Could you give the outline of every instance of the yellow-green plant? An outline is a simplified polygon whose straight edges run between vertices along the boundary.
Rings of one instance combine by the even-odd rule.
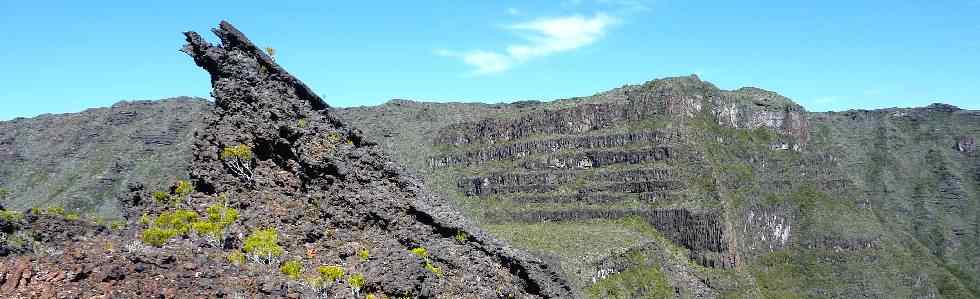
[[[422,247],[418,247],[410,250],[410,252],[417,256],[421,258],[428,258],[428,253],[426,248]]]
[[[9,193],[6,189],[2,188],[0,188],[0,201],[5,200],[6,200],[9,195]]]
[[[167,202],[170,200],[170,196],[167,192],[158,191],[153,193],[153,197],[155,201],[160,202]]]
[[[321,295],[328,284],[321,276],[310,276],[305,279],[306,284],[308,285],[319,298],[324,297]]]
[[[455,238],[456,240],[461,243],[465,243],[466,241],[469,237],[467,233],[461,230],[460,230],[456,232]]]
[[[363,250],[359,250],[357,254],[361,261],[368,261],[370,258],[370,251],[367,249],[361,249]]]
[[[221,159],[236,159],[251,160],[253,156],[252,150],[249,146],[242,144],[230,147],[224,148],[221,154]]]
[[[14,211],[12,211],[0,210],[0,220],[10,221],[11,222],[15,222],[20,220],[24,217],[22,213]]]
[[[46,214],[62,216],[65,215],[66,211],[63,207],[59,206],[52,206],[47,208],[45,212]]]
[[[336,265],[332,265],[330,266],[322,266],[317,269],[319,273],[321,278],[326,281],[330,281],[334,282],[339,281],[345,275],[345,271],[343,267]]]
[[[228,261],[232,263],[239,266],[245,264],[246,260],[246,258],[244,254],[240,251],[236,250],[228,255]]]
[[[276,51],[275,49],[270,47],[266,47],[265,50],[268,54],[271,57],[269,58],[275,59]]]
[[[352,295],[358,299],[360,290],[364,287],[365,283],[365,277],[359,273],[355,273],[350,276],[347,281],[352,290]]]
[[[434,265],[429,258],[429,255],[427,249],[423,247],[418,247],[410,250],[410,252],[419,257],[423,259],[425,268],[436,275],[441,278],[443,275],[443,271],[439,268]]]
[[[141,240],[145,243],[157,247],[161,247],[168,241],[172,238],[176,237],[177,235],[176,231],[171,229],[163,229],[156,227],[151,227],[142,231]]]
[[[176,195],[180,198],[183,198],[190,195],[194,190],[192,184],[188,181],[183,180],[179,180],[174,191]]]
[[[114,220],[110,222],[108,226],[111,230],[119,230],[125,228],[126,224],[126,222],[122,220]]]
[[[235,175],[251,180],[253,176],[251,165],[253,154],[252,150],[249,146],[242,144],[224,148],[220,156],[225,165],[229,167],[233,171]]]
[[[179,209],[171,212],[164,212],[153,221],[154,226],[164,229],[172,229],[176,231],[178,235],[186,235],[191,229],[191,224],[197,220],[199,216],[196,211]]]
[[[439,268],[435,266],[428,260],[426,260],[425,265],[426,270],[428,270],[436,275],[441,278],[443,275],[443,271]]]
[[[300,275],[303,270],[302,262],[295,260],[285,262],[281,267],[280,271],[288,277],[292,279],[299,279]]]
[[[79,213],[75,212],[67,212],[64,216],[65,219],[68,220],[72,221],[76,221],[81,219],[81,215]]]
[[[198,235],[204,236],[211,245],[215,247],[222,247],[227,226],[235,222],[239,216],[238,211],[232,208],[227,207],[222,204],[213,204],[206,209],[206,219],[194,222],[191,226]]]
[[[215,204],[208,207],[206,211],[208,217],[208,221],[218,224],[222,226],[226,226],[233,223],[237,220],[239,216],[239,212],[235,209],[228,207],[223,204]]]
[[[158,202],[171,204],[176,207],[182,202],[189,204],[189,195],[194,192],[194,187],[189,181],[183,180],[178,180],[172,194],[161,191],[154,192],[152,195],[155,201]]]
[[[274,227],[253,232],[250,236],[246,238],[243,248],[244,252],[257,262],[265,262],[269,264],[274,264],[285,251],[278,245],[278,232]]]
[[[140,222],[149,224],[151,226],[142,232],[142,240],[146,243],[158,247],[162,246],[169,240],[175,237],[186,235],[192,228],[192,224],[196,222],[198,215],[196,212],[189,210],[177,210],[170,212],[165,212],[152,221],[149,216],[144,214]]]
[[[341,143],[343,140],[343,136],[341,133],[337,132],[332,132],[327,135],[327,141],[331,144],[335,145]]]

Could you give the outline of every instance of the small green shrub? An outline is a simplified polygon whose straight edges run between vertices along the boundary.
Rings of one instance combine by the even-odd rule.
[[[254,179],[251,167],[253,156],[251,148],[246,145],[242,144],[236,146],[224,148],[220,156],[226,166],[230,168],[234,173],[235,175],[249,180]]]
[[[219,248],[222,244],[227,226],[235,222],[239,216],[238,211],[232,208],[227,207],[222,204],[215,204],[208,207],[206,211],[207,216],[206,219],[192,223],[193,230],[202,236],[211,237],[212,244]]]
[[[14,211],[12,211],[0,210],[0,219],[10,222],[15,222],[20,221],[24,217],[22,213]]]
[[[345,271],[343,267],[336,265],[330,266],[322,266],[317,269],[319,273],[321,278],[326,281],[331,281],[335,282],[340,280],[345,275]]]
[[[357,254],[361,261],[368,261],[370,258],[370,251],[367,249],[361,249],[363,250],[359,250]]]
[[[411,253],[423,259],[425,264],[425,269],[435,274],[441,278],[443,274],[443,271],[437,267],[430,261],[428,252],[426,248],[422,247],[418,247],[410,250]]]
[[[424,259],[427,258],[428,258],[428,253],[426,248],[422,247],[418,247],[410,250],[410,252],[419,257]]]
[[[427,260],[425,264],[425,269],[437,275],[437,277],[442,277],[443,275],[443,271],[439,268],[435,266],[429,261]]]
[[[244,252],[253,256],[259,260],[264,259],[270,263],[274,261],[274,258],[281,256],[284,252],[282,248],[278,244],[278,231],[274,228],[270,228],[268,229],[260,230],[253,232],[250,236],[246,238],[243,248]]]
[[[327,141],[331,144],[340,144],[343,140],[343,135],[338,132],[332,132],[327,135]]]
[[[79,220],[81,219],[81,215],[79,213],[75,212],[69,212],[65,213],[64,217],[66,220],[75,221]]]
[[[208,221],[215,223],[222,226],[226,226],[231,224],[235,222],[239,217],[239,213],[236,209],[230,208],[222,204],[215,204],[208,207],[206,211],[208,217]]]
[[[59,206],[51,206],[46,209],[46,214],[54,215],[63,216],[65,215],[66,211],[63,207]]]
[[[236,250],[228,255],[228,260],[233,264],[237,265],[241,265],[245,264],[246,260],[246,258],[244,254],[240,251]]]
[[[207,221],[199,221],[192,223],[192,229],[200,235],[205,236],[220,237],[221,231],[221,227],[214,223]]]
[[[175,230],[177,234],[182,236],[187,234],[192,229],[191,224],[195,222],[199,217],[196,211],[179,209],[171,212],[166,212],[157,217],[153,222],[153,226],[164,229],[171,229]]]
[[[455,238],[456,240],[461,243],[465,243],[467,241],[469,237],[467,233],[461,230],[460,230],[456,232]]]
[[[253,152],[249,146],[241,144],[236,146],[224,148],[220,156],[220,158],[224,160],[237,159],[249,161],[253,159]]]
[[[0,188],[0,201],[5,200],[6,200],[9,195],[9,193],[6,189],[2,188]]]
[[[160,202],[167,202],[171,199],[168,193],[160,191],[158,191],[153,193],[153,197],[155,201]]]
[[[172,229],[163,229],[156,227],[150,227],[152,228],[145,229],[142,233],[141,240],[145,243],[157,247],[161,247],[168,241],[172,238],[177,237],[177,232]]]
[[[190,182],[183,180],[179,180],[174,191],[178,199],[182,199],[190,195],[194,190],[194,188]]]
[[[142,232],[142,240],[146,243],[157,247],[161,247],[169,240],[178,236],[184,236],[193,228],[192,224],[196,222],[198,215],[196,212],[189,210],[177,210],[170,212],[166,212],[154,219],[144,213],[140,220],[140,224],[147,224],[151,226]]]
[[[325,280],[320,276],[313,276],[305,278],[305,281],[307,285],[314,289],[314,292],[319,294],[328,284],[326,280]]]
[[[281,266],[280,271],[288,277],[292,279],[299,279],[301,273],[302,273],[303,269],[302,262],[294,260],[292,261],[287,261]]]
[[[365,282],[365,278],[362,274],[358,273],[354,274],[352,274],[348,279],[348,283],[350,287],[356,290],[360,290],[364,286]]]

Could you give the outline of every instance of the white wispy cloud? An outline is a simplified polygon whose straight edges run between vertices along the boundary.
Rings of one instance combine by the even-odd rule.
[[[523,13],[520,9],[514,8],[508,8],[507,13],[509,15],[514,16],[518,16],[523,15]]]
[[[503,72],[517,65],[538,57],[546,56],[569,51],[592,44],[604,36],[610,26],[618,22],[618,19],[603,13],[597,13],[591,17],[587,17],[579,15],[536,19],[525,22],[508,25],[502,28],[517,33],[525,39],[521,42],[508,45],[501,51],[475,50],[459,52],[447,50],[437,50],[436,55],[459,58],[466,64],[474,67],[474,73],[479,75]]]

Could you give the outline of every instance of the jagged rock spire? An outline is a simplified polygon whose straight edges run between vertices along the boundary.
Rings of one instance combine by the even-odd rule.
[[[229,23],[223,21],[214,32],[221,40],[221,45],[211,45],[194,32],[185,33],[188,43],[182,50],[194,58],[195,62],[211,74],[216,109],[206,130],[198,134],[191,174],[199,191],[213,195],[224,194],[234,206],[241,207],[245,228],[241,233],[272,227],[285,236],[280,241],[287,252],[298,253],[313,249],[321,253],[311,257],[295,254],[285,258],[302,260],[305,265],[340,264],[350,273],[363,273],[366,279],[364,291],[397,296],[409,294],[425,297],[496,297],[500,296],[562,298],[578,296],[555,268],[529,255],[511,248],[470,224],[455,209],[427,191],[418,179],[408,174],[372,143],[364,141],[359,131],[345,125],[331,114],[331,109],[304,84],[284,70]],[[251,149],[245,157],[229,158],[225,151],[241,147]],[[351,259],[351,251],[370,250],[370,259]],[[428,257],[421,259],[409,252],[414,248],[427,248]],[[326,293],[340,294],[346,291],[341,284],[327,288]]]

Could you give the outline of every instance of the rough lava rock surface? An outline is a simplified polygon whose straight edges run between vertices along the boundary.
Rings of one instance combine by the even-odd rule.
[[[214,195],[223,193],[238,201],[247,215],[257,212],[246,225],[256,227],[275,227],[287,236],[283,241],[288,249],[311,247],[337,252],[336,258],[343,258],[345,246],[370,250],[371,259],[348,270],[366,273],[366,289],[391,295],[412,294],[428,297],[572,297],[571,289],[553,269],[539,260],[509,247],[477,229],[452,208],[424,190],[419,180],[407,174],[372,144],[364,141],[360,132],[345,125],[331,114],[331,108],[305,85],[280,67],[229,23],[223,22],[215,31],[222,41],[221,47],[212,46],[195,33],[186,33],[189,44],[182,50],[192,56],[197,64],[211,73],[216,112],[206,131],[197,138],[192,177],[198,189]],[[253,149],[255,160],[252,178],[234,173],[219,156],[222,149],[243,144]],[[443,271],[444,275],[433,275],[408,250],[421,247],[428,249],[432,263]],[[324,230],[332,232],[328,235],[319,235]]]

